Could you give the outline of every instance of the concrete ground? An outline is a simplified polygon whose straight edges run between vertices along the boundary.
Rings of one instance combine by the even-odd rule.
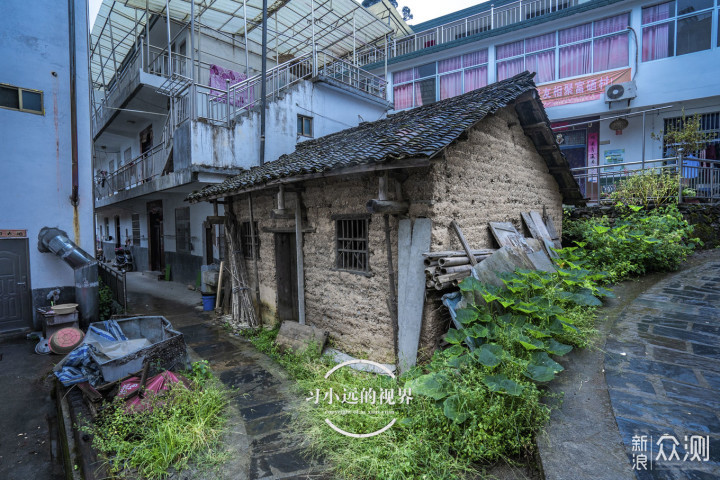
[[[0,414],[0,478],[7,480],[18,480],[37,479],[60,480],[65,478],[63,474],[62,460],[58,458],[57,427],[54,403],[51,397],[52,382],[47,378],[53,366],[61,357],[54,355],[38,355],[33,351],[37,341],[27,340],[23,334],[0,338],[0,392],[2,392]]]
[[[222,329],[211,318],[209,313],[200,311],[201,298],[199,292],[189,290],[182,284],[160,281],[137,272],[127,274],[128,301],[131,306],[130,313],[142,315],[161,315],[167,318],[173,326],[184,334],[186,342],[196,356],[208,360],[213,370],[224,383],[235,390],[232,406],[239,412],[241,421],[231,426],[231,462],[225,465],[221,477],[234,480],[255,479],[317,478],[323,475],[321,466],[315,461],[304,456],[304,439],[290,433],[289,425],[294,403],[301,400],[292,390],[292,381],[274,361],[254,348],[249,342]],[[198,478],[193,474],[190,478]]]

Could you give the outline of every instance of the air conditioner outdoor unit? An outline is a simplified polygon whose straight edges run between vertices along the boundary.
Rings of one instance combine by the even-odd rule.
[[[635,81],[630,81],[628,82],[620,83],[607,86],[605,90],[605,99],[606,103],[624,100],[631,100],[637,96],[637,91]]]

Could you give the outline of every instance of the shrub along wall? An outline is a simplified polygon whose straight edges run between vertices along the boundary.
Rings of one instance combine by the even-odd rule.
[[[703,241],[704,245],[696,248],[709,249],[715,248],[720,246],[720,204],[679,204],[678,209],[682,214],[684,219],[694,226],[694,230],[693,235]],[[612,206],[591,206],[589,207],[577,207],[569,211],[571,220],[598,217],[605,215],[612,219],[619,217],[622,213],[628,210]]]

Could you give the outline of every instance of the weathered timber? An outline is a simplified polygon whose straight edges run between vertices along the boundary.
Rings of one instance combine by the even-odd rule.
[[[455,220],[451,221],[451,225],[455,231],[463,248],[465,252],[467,257],[469,257],[470,262],[473,266],[478,263],[474,256],[472,251],[469,246],[459,226]]]
[[[367,202],[366,207],[370,213],[380,214],[403,214],[407,212],[409,208],[409,203],[405,201],[396,201],[388,200],[372,199]]]
[[[522,236],[511,222],[489,222],[489,227],[495,239],[500,247],[517,244],[517,237]]]
[[[441,251],[437,252],[428,252],[421,254],[425,257],[429,259],[435,259],[455,257],[467,257],[467,253],[464,251]],[[489,255],[495,252],[498,249],[478,249],[474,250],[471,250],[472,254],[476,256],[485,255]]]

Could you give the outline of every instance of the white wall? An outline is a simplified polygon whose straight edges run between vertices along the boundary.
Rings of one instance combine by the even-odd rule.
[[[68,12],[67,2],[43,2],[42,9],[33,3],[14,1],[3,2],[0,28],[0,82],[43,91],[44,115],[0,109],[0,144],[3,152],[0,164],[0,229],[27,229],[30,246],[31,285],[33,289],[48,287],[74,285],[72,269],[54,254],[40,253],[37,249],[37,235],[43,226],[59,227],[67,232],[70,237],[91,255],[94,251],[92,178],[87,52],[86,1],[76,1],[76,75],[79,193],[80,203],[75,210],[69,200],[72,189]]]

